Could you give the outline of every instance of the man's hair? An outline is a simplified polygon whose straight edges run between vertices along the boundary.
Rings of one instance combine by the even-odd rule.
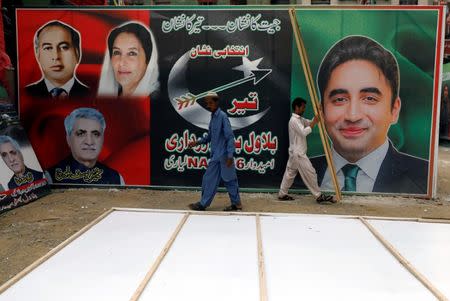
[[[0,145],[2,145],[8,143],[12,144],[13,147],[20,153],[21,153],[20,147],[17,141],[9,136],[4,135],[0,135]]]
[[[100,112],[95,109],[82,107],[74,110],[65,118],[64,123],[67,136],[70,136],[72,132],[76,120],[81,118],[93,120],[98,122],[101,126],[102,130],[102,135],[104,132],[106,127],[106,123],[104,117]]]
[[[376,65],[388,81],[392,92],[391,107],[394,105],[394,101],[398,97],[399,89],[399,69],[397,61],[392,53],[377,42],[365,36],[349,36],[339,41],[328,51],[319,68],[317,80],[322,102],[324,98],[324,92],[329,82],[332,71],[340,65],[349,61],[356,60],[366,60]]]
[[[306,105],[307,101],[304,99],[300,97],[295,98],[292,102],[291,107],[292,105],[292,111],[295,111],[295,107],[301,107],[303,103],[304,104]]]
[[[151,37],[149,30],[142,25],[138,23],[127,23],[123,25],[118,27],[117,27],[111,31],[108,37],[108,47],[110,58],[112,57],[112,50],[114,42],[117,37],[120,33],[129,33],[134,35],[140,42],[145,52],[146,64],[148,64],[150,59],[153,48]]]
[[[35,35],[34,40],[34,44],[35,52],[37,55],[39,48],[39,38],[40,34],[45,28],[54,26],[59,27],[60,27],[70,32],[73,47],[75,48],[78,59],[78,63],[79,62],[81,58],[81,54],[80,50],[81,46],[80,40],[80,36],[79,32],[69,25],[60,21],[54,20],[45,24],[41,27],[38,30]]]

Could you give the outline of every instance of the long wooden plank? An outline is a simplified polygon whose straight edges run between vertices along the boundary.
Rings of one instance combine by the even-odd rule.
[[[261,229],[260,216],[258,213],[256,216],[256,228],[257,238],[258,260],[259,279],[260,295],[260,300],[262,301],[266,301],[268,300],[267,295],[267,284],[264,259],[264,254],[262,244],[262,238]]]
[[[259,300],[260,296],[259,283],[257,249],[257,242],[255,230],[255,216],[223,216],[191,215],[156,272],[151,279],[140,297],[138,301],[159,300],[193,300],[197,301]]]
[[[268,289],[268,299],[288,301],[306,300],[310,301],[337,300],[357,301],[362,300],[390,300],[403,301],[418,300],[437,301],[436,297],[397,261],[392,256],[367,229],[359,220],[343,219],[332,217],[317,216],[275,217],[261,217],[261,226],[263,237],[264,256]]]
[[[422,274],[405,258],[371,225],[368,221],[361,217],[359,219],[369,230],[381,243],[408,271],[428,289],[429,289],[432,294],[441,301],[448,301],[445,295],[441,292]]]
[[[80,230],[70,237],[53,249],[26,268],[20,272],[15,276],[5,283],[0,287],[0,294],[2,293],[13,285],[26,275],[35,269],[40,265],[58,252],[87,231],[102,220],[109,214],[115,210],[111,209],[106,211],[101,215],[88,224]]]
[[[320,117],[318,122],[320,135],[324,149],[325,154],[328,165],[332,179],[335,189],[336,198],[339,202],[342,198],[339,184],[336,176],[336,172],[334,164],[332,158],[331,153],[331,149],[328,140],[326,136],[326,129],[325,129],[323,113],[321,107],[317,94],[315,87],[315,81],[313,80],[308,58],[306,50],[304,46],[303,39],[301,33],[300,26],[297,20],[296,15],[295,8],[290,8],[289,12],[291,23],[298,51],[301,59],[302,68],[307,82],[307,85],[313,107],[314,113]]]
[[[162,261],[170,249],[170,248],[175,240],[190,214],[186,213],[180,222],[163,249],[158,257],[134,293],[130,299],[130,301],[134,301],[138,300],[145,288],[148,283],[160,265]]]

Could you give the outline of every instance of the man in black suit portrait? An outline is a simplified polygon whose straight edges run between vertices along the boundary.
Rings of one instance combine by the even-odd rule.
[[[60,21],[52,20],[41,27],[35,32],[34,43],[35,55],[42,72],[43,77],[38,81],[26,86],[26,92],[35,97],[47,98],[86,97],[89,92],[89,88],[78,80],[75,75],[75,70],[81,59],[80,34],[72,27]]]
[[[399,94],[399,69],[397,61],[391,52],[372,39],[362,36],[348,36],[338,42],[328,51],[319,68],[317,79],[323,109],[325,126],[332,143],[332,155],[337,177],[343,191],[395,193],[427,194],[428,161],[399,152],[393,145],[387,136],[390,126],[398,121],[401,105]],[[323,190],[334,190],[331,175],[324,156],[311,159],[317,171],[319,184]]]
[[[66,141],[71,151],[70,155],[49,169],[47,173],[50,183],[67,184],[86,184],[109,185],[126,185],[120,173],[104,164],[98,162],[98,158],[103,147],[106,124],[103,114],[97,110],[92,108],[78,108],[73,111],[65,118],[64,123],[66,134]]]
[[[33,182],[41,179],[45,176],[43,172],[34,170],[26,166],[24,162],[24,158],[19,145],[16,140],[8,136],[4,135],[0,135],[0,154],[3,160],[6,165],[13,173],[13,175],[8,183],[8,188],[13,189]]]

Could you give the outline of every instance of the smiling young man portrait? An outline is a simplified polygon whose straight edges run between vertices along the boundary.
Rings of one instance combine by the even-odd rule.
[[[317,79],[323,108],[325,126],[333,145],[332,154],[342,191],[400,193],[427,194],[428,161],[399,152],[388,138],[389,127],[398,121],[402,103],[399,96],[400,76],[398,64],[393,54],[377,42],[364,36],[349,36],[339,41],[328,51],[319,68]],[[319,184],[323,190],[334,190],[331,174],[327,167],[325,157],[321,156],[311,160],[317,171]]]

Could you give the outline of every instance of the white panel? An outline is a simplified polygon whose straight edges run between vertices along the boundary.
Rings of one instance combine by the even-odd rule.
[[[210,301],[229,300],[236,301],[244,301],[259,300],[259,288],[257,258],[256,225],[254,216],[202,216],[194,215],[189,218],[168,253],[141,296],[140,301],[181,300]]]
[[[266,267],[269,300],[309,300],[343,300],[347,301],[354,300],[375,301],[398,300],[437,300],[434,296],[401,265],[376,239],[358,219],[344,219],[316,216],[318,217],[265,217],[261,218],[262,228],[262,237]]]
[[[161,251],[175,229],[183,215],[179,214],[136,212],[119,212],[112,213],[84,234],[71,243],[23,278],[0,296],[0,301],[53,301],[72,301],[100,301],[129,300],[150,267]]]
[[[370,220],[369,222],[375,227],[377,231],[385,237],[393,246],[404,257],[423,275],[442,293],[450,300],[450,224],[423,223],[413,222],[400,222],[381,220]]]

